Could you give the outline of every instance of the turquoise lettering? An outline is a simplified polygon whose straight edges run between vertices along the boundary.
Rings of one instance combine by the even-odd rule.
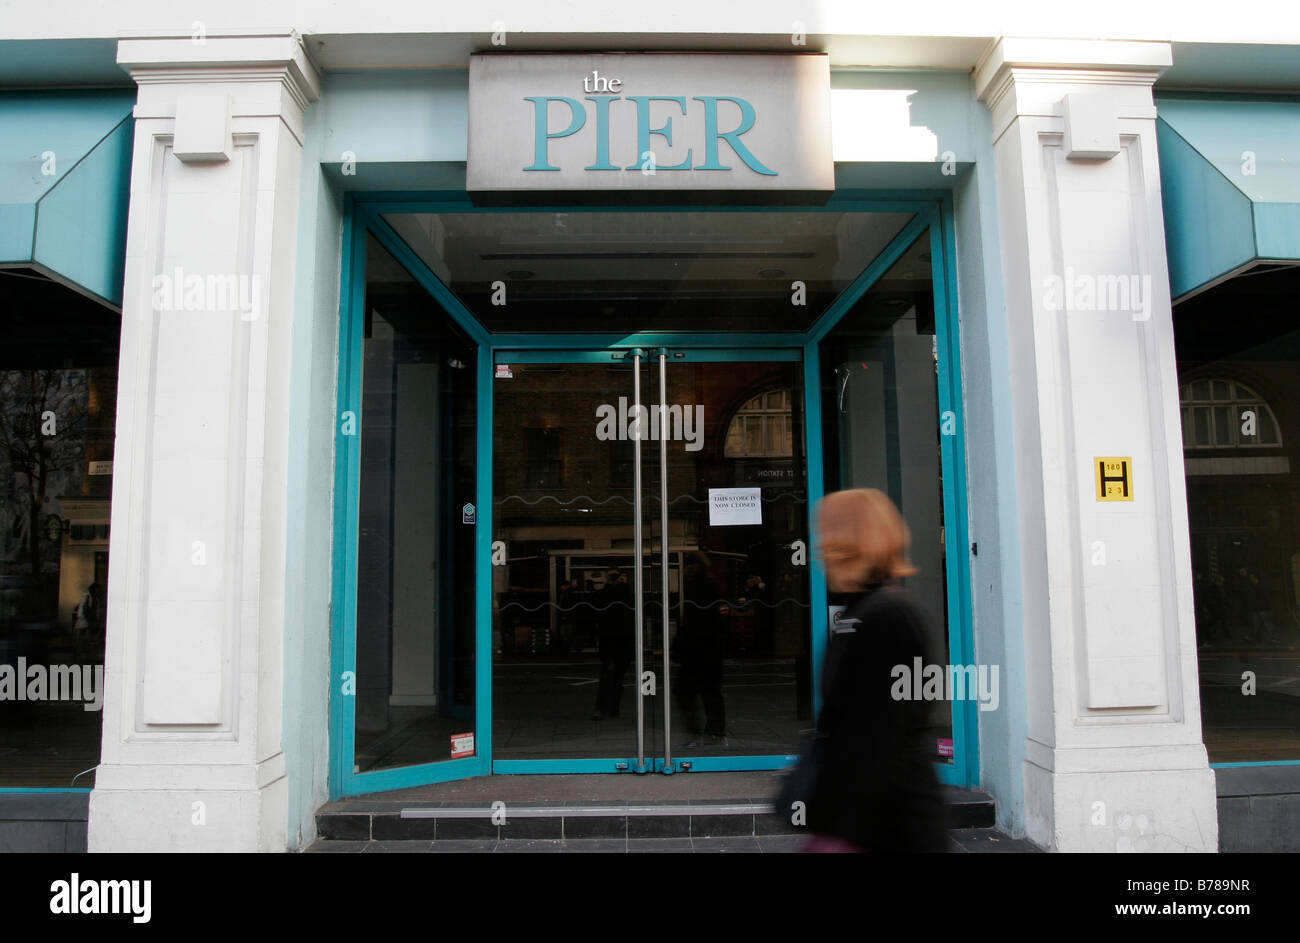
[[[573,135],[585,125],[586,113],[584,106],[579,101],[563,96],[526,96],[524,100],[533,101],[535,109],[535,157],[533,165],[523,168],[526,171],[559,171],[559,167],[549,165],[549,139]],[[566,130],[553,133],[549,131],[549,102],[558,101],[567,103],[571,109],[572,121]]]
[[[720,164],[718,141],[724,138],[736,154],[752,171],[764,175],[779,175],[760,162],[738,138],[753,127],[756,117],[753,106],[744,99],[727,96],[698,96],[694,99],[703,102],[705,106],[705,163],[694,168],[700,170],[729,170],[733,168]],[[718,128],[717,103],[720,99],[735,103],[741,109],[741,120],[739,126],[731,131],[721,132]]]
[[[586,100],[594,102],[596,106],[596,119],[597,151],[595,163],[583,169],[586,170],[619,170],[617,166],[609,162],[609,111],[610,103],[614,100],[621,100],[614,96],[602,95],[604,96],[588,96]]]
[[[642,155],[651,150],[649,140],[652,135],[662,136],[672,146],[672,118],[667,119],[666,124],[659,129],[650,129],[649,124],[649,105],[651,101],[670,101],[678,103],[684,116],[686,112],[686,102],[684,97],[627,96],[627,100],[635,101],[638,109],[638,136],[637,159],[640,160]],[[684,161],[676,165],[663,165],[656,162],[656,169],[661,171],[676,170],[690,170],[693,151],[689,149]],[[625,168],[629,170],[639,169],[639,163]]]

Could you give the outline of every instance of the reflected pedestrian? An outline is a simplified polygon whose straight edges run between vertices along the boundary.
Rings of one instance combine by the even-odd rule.
[[[702,551],[696,551],[687,556],[683,587],[685,602],[680,628],[672,646],[681,667],[676,686],[689,737],[682,749],[695,749],[704,735],[712,743],[725,742],[725,703],[722,692],[723,667],[725,650],[724,632],[717,606],[717,592],[708,555]],[[697,707],[702,704],[705,722],[701,728]]]
[[[606,574],[605,584],[595,595],[597,636],[601,669],[593,720],[619,717],[624,675],[634,653],[635,643],[635,610],[630,586],[617,567],[610,567]]]

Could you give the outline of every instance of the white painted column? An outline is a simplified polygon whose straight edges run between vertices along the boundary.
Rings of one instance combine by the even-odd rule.
[[[1151,86],[1172,58],[1166,43],[1001,39],[992,47],[976,69],[976,91],[992,112],[1008,325],[1013,367],[1014,470],[1019,507],[1029,713],[1025,776],[1026,827],[1030,839],[1060,851],[1217,851],[1216,783],[1202,742],[1181,432]],[[1132,459],[1132,501],[1098,501],[1094,460],[1114,456]]]
[[[286,534],[285,507],[291,321],[303,114],[319,94],[319,79],[294,32],[252,35],[156,36],[120,40],[117,59],[139,84],[124,288],[113,504],[102,760],[90,802],[89,850],[279,851],[286,847],[286,785],[282,747],[283,620]]]

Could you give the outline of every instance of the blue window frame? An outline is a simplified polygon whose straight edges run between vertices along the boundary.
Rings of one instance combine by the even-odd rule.
[[[929,232],[934,297],[939,411],[956,417],[954,434],[940,436],[949,610],[949,657],[951,664],[973,664],[964,429],[962,406],[952,198],[947,191],[882,192],[838,191],[823,206],[725,206],[727,212],[911,212],[914,217],[805,332],[746,334],[746,350],[736,351],[734,334],[528,334],[488,332],[451,290],[434,275],[382,217],[388,213],[598,212],[646,210],[637,206],[475,206],[463,192],[346,194],[344,220],[335,477],[330,721],[332,798],[489,774],[608,771],[608,760],[534,760],[492,761],[491,567],[476,566],[476,754],[471,757],[365,773],[353,772],[355,737],[353,699],[343,693],[345,680],[356,668],[356,596],[360,435],[344,433],[344,417],[360,422],[366,238],[373,235],[477,345],[479,429],[493,428],[492,378],[494,362],[581,360],[596,350],[667,346],[697,352],[699,359],[803,359],[810,512],[824,492],[818,345],[882,275],[923,234]],[[941,782],[965,787],[978,783],[977,713],[974,701],[952,701],[953,764],[935,764]],[[492,436],[477,436],[477,558],[490,560],[492,525]],[[820,676],[827,635],[827,596],[823,578],[811,579],[814,710],[820,710]],[[789,756],[700,758],[693,771],[780,768],[795,759]],[[652,208],[656,211],[701,211],[700,205]]]

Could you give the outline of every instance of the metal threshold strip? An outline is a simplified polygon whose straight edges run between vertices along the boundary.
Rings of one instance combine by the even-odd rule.
[[[648,816],[725,815],[768,814],[774,813],[774,805],[763,802],[727,802],[714,804],[685,804],[673,805],[661,804],[629,805],[601,804],[566,806],[520,806],[506,805],[504,813],[509,818]],[[501,807],[476,806],[470,807],[410,808],[401,810],[400,817],[404,819],[429,818],[489,818],[502,812]]]

